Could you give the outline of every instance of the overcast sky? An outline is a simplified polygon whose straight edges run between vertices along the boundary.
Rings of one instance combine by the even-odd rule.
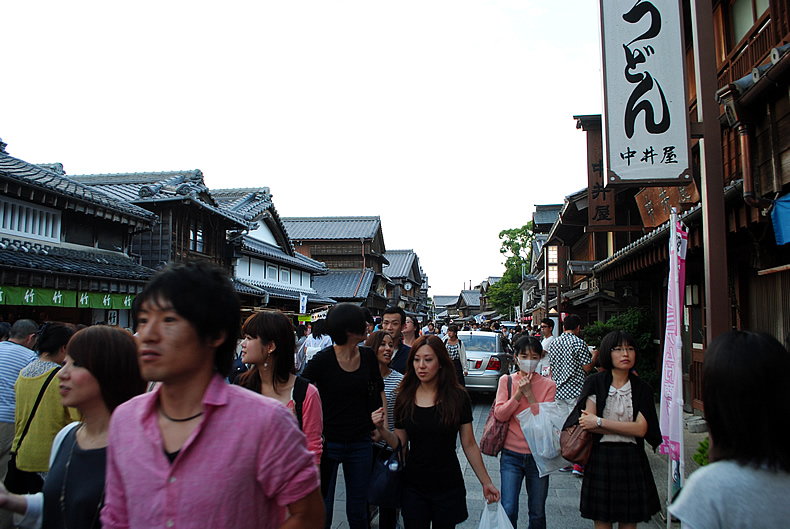
[[[429,279],[432,295],[455,295],[465,286],[504,273],[498,232],[530,221],[535,204],[562,203],[563,197],[586,186],[584,133],[576,129],[572,115],[602,112],[597,2],[590,0],[551,2],[529,0],[451,1],[340,1],[160,2],[8,2],[3,8],[0,134],[11,155],[33,163],[63,162],[67,174],[137,172],[201,169],[210,188],[268,186],[280,216],[380,216],[387,249],[414,249]]]

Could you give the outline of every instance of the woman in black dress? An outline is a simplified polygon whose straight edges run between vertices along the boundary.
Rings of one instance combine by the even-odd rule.
[[[636,528],[638,522],[645,522],[660,509],[659,497],[644,447],[646,439],[655,449],[662,441],[652,388],[632,372],[636,359],[635,341],[627,332],[615,331],[604,336],[600,348],[600,362],[604,370],[587,378],[576,407],[566,422],[566,426],[578,422],[584,429],[593,433],[592,451],[585,469],[581,493],[580,508],[582,517],[594,520],[596,529],[611,528],[614,522],[618,522],[618,529]]]
[[[372,417],[379,433],[391,447],[408,444],[409,454],[405,470],[405,485],[402,504],[402,514],[406,529],[451,528],[468,517],[463,476],[456,454],[455,442],[459,433],[464,452],[483,488],[483,493],[488,502],[499,501],[500,495],[487,472],[472,427],[472,410],[469,395],[458,383],[452,363],[442,340],[432,335],[426,335],[416,341],[410,352],[406,371],[395,404],[395,431],[390,433],[385,424],[386,410],[382,408],[373,413]]]

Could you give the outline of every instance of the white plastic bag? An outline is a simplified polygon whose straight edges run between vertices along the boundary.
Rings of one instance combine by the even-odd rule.
[[[495,504],[489,504],[485,503],[478,529],[514,529],[505,511],[500,502],[496,502]],[[496,510],[489,509],[489,505],[496,505]]]
[[[569,463],[561,457],[560,433],[566,419],[555,402],[540,402],[539,407],[539,412],[537,416],[533,415],[530,407],[516,415],[538,469],[541,478],[553,471],[564,467]]]

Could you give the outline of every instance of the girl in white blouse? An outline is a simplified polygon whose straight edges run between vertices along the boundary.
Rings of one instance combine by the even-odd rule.
[[[611,528],[614,522],[618,522],[618,529],[636,528],[638,522],[647,521],[660,509],[658,494],[644,447],[645,439],[655,448],[662,442],[652,388],[633,372],[637,356],[636,343],[630,335],[623,331],[614,331],[603,338],[600,348],[600,363],[604,370],[587,378],[578,403],[566,425],[575,419],[584,429],[593,432],[593,443],[589,460],[585,468],[581,494],[580,508],[582,517],[594,520],[596,529]]]

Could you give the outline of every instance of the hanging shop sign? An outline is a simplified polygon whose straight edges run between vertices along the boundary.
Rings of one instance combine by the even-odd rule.
[[[127,294],[118,294],[102,293],[32,287],[0,286],[0,305],[46,306],[58,306],[66,308],[76,308],[130,309],[135,295]]]
[[[604,126],[606,133],[606,184],[651,185],[686,185],[692,180],[689,159],[688,109],[685,94],[684,54],[680,4],[679,0],[600,0],[604,81]]]

